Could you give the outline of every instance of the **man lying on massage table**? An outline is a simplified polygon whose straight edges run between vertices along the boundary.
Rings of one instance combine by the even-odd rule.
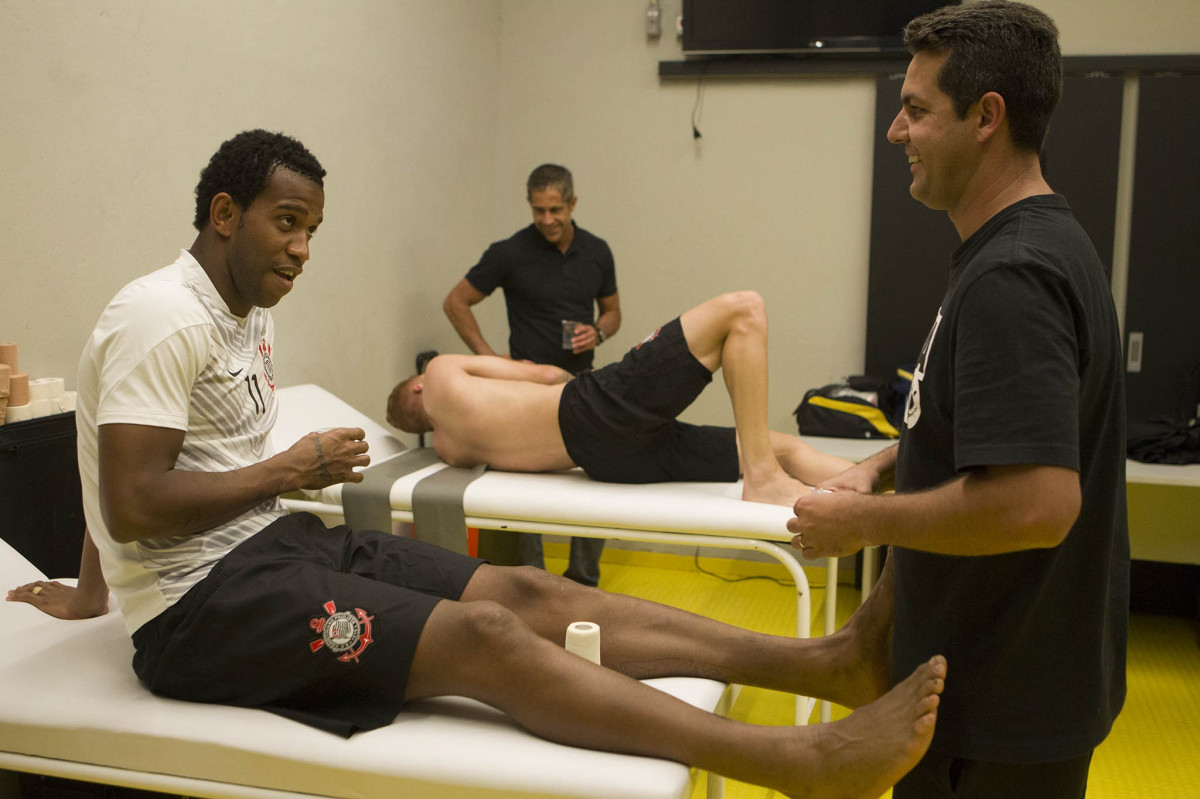
[[[913,766],[929,745],[946,670],[945,659],[935,656],[889,692],[887,648],[892,612],[890,585],[834,635],[807,640],[753,633],[675,609],[589,588],[536,569],[498,567],[414,540],[376,531],[328,529],[310,513],[286,514],[277,497],[284,492],[364,479],[354,470],[369,464],[361,428],[313,432],[280,454],[272,454],[269,435],[277,410],[272,367],[273,326],[267,310],[287,294],[309,256],[309,239],[322,219],[324,170],[302,144],[282,135],[252,130],[224,143],[203,171],[197,191],[196,240],[175,264],[131,283],[105,308],[80,360],[77,407],[81,481],[88,528],[134,644],[134,671],[153,692],[181,699],[262,708],[341,734],[387,725],[412,699],[462,695],[498,708],[532,733],[564,744],[669,759],[797,796],[877,796]],[[669,675],[704,677],[825,698],[859,710],[842,720],[813,727],[764,727],[731,721],[695,708],[636,679]],[[602,666],[564,651],[566,626],[586,618],[604,629]]]
[[[590,478],[606,482],[639,483],[678,481],[732,482],[744,477],[743,499],[789,506],[812,486],[851,466],[848,461],[818,452],[796,438],[767,429],[767,321],[762,298],[753,291],[721,295],[689,310],[653,332],[619,362],[575,377],[560,368],[482,355],[441,355],[431,361],[424,372],[398,384],[389,398],[387,422],[411,434],[431,431],[434,450],[450,465],[468,467],[483,464],[505,471],[538,472],[581,467]],[[731,398],[736,428],[689,425],[676,419],[711,381],[720,368]]]

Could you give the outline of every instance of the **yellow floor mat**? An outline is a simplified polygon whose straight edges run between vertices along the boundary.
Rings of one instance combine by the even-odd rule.
[[[1137,615],[1131,617],[1128,665],[1129,694],[1124,709],[1108,739],[1097,750],[1090,773],[1088,799],[1195,799],[1200,796],[1200,651],[1195,623],[1185,619]],[[754,630],[777,634],[795,634],[794,588],[779,584],[789,576],[778,564],[699,558],[700,567],[722,577],[700,573],[692,556],[614,551],[605,554],[600,587],[676,606]],[[733,709],[732,718],[763,724],[790,724],[793,697],[773,691],[744,689]],[[823,570],[811,570],[813,635],[821,634],[823,615]],[[727,799],[766,799],[776,792],[727,780]],[[858,604],[859,594],[850,586],[839,586],[839,625]],[[561,573],[566,564],[555,545],[547,543],[547,569]],[[692,799],[705,797],[705,778],[699,775]],[[847,711],[834,707],[835,719]],[[741,579],[757,574],[771,579]]]

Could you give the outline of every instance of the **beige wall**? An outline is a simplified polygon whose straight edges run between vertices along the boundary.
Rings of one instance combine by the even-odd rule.
[[[582,225],[607,238],[616,255],[625,324],[617,339],[602,352],[610,360],[660,321],[720,291],[751,287],[766,296],[771,325],[770,422],[775,429],[795,430],[791,413],[806,389],[862,370],[864,353],[874,97],[873,77],[803,77],[768,80],[705,79],[701,90],[700,141],[692,139],[690,118],[697,95],[696,80],[658,80],[657,61],[683,57],[671,23],[660,40],[647,40],[642,25],[646,1],[566,2],[559,0],[505,0],[503,6],[495,235],[523,221],[519,198],[524,173],[540,160],[560,159],[575,171],[580,202],[575,216]],[[1066,54],[1200,52],[1200,17],[1193,0],[1102,1],[1034,0],[1058,21]],[[686,416],[694,422],[730,423],[724,392],[710,390]],[[663,0],[664,19],[674,22],[683,0]]]
[[[576,172],[577,222],[606,238],[614,250],[625,320],[621,333],[601,353],[611,360],[660,323],[718,292],[749,287],[765,295],[770,321],[770,421],[776,429],[795,430],[790,414],[807,387],[861,370],[864,344],[874,83],[872,79],[705,80],[698,123],[703,138],[693,139],[690,119],[698,93],[695,80],[659,81],[656,63],[681,55],[673,32],[648,42],[641,24],[645,2],[505,2],[503,20],[497,216],[511,225],[519,220],[520,204],[503,195],[541,157],[560,159]],[[692,421],[730,424],[732,419],[723,390],[710,390],[686,415]],[[664,4],[672,19],[681,3]]]
[[[22,368],[38,376],[66,376],[72,389],[78,353],[104,303],[128,280],[172,261],[192,241],[193,191],[200,170],[220,142],[242,129],[261,127],[288,132],[306,143],[328,169],[325,222],[314,241],[312,259],[291,295],[277,307],[277,370],[282,384],[319,381],[381,421],[387,392],[422,347],[449,345],[453,338],[438,310],[445,281],[437,271],[472,258],[491,226],[500,11],[498,3],[475,0],[374,0],[180,3],[151,0],[67,1],[0,0],[0,339],[20,342]]]
[[[192,241],[192,191],[200,168],[221,140],[249,126],[285,130],[307,143],[329,170],[325,224],[315,240],[310,267],[278,310],[280,383],[319,381],[382,422],[385,393],[423,348],[464,351],[440,313],[440,300],[490,242],[528,222],[522,186],[529,169],[544,160],[566,162],[577,174],[580,224],[607,238],[615,251],[626,322],[618,337],[600,352],[609,361],[654,325],[721,290],[755,288],[766,296],[772,321],[770,421],[778,429],[792,429],[790,412],[806,388],[862,369],[874,86],[871,78],[709,79],[703,84],[699,142],[690,137],[696,82],[658,80],[657,61],[680,57],[674,33],[649,41],[641,31],[645,0],[379,0],[171,3],[148,0],[0,0],[0,340],[20,341],[23,367],[39,376],[64,375],[72,388],[77,354],[102,305],[126,281],[170,261]],[[1200,19],[1191,0],[1149,0],[1145,2],[1038,0],[1060,23],[1066,53],[1200,52]],[[689,416],[695,421],[730,421],[723,393],[713,389]],[[499,343],[505,335],[499,298],[479,306],[486,331]],[[680,0],[663,0],[669,21],[679,12]]]

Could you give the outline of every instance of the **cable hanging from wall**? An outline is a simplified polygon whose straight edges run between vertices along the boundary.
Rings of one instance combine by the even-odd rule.
[[[707,63],[704,70],[697,80],[696,94],[691,115],[691,124],[693,139],[698,140],[703,137],[698,127],[703,105],[703,94],[704,80],[707,69]]]

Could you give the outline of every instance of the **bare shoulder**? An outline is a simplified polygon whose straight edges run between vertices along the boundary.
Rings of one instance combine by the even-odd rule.
[[[487,356],[459,355],[450,354],[440,355],[430,361],[426,368],[423,390],[426,394],[444,394],[448,392],[461,392],[463,383],[472,380],[474,371],[472,368],[474,359]]]
[[[429,365],[429,372],[433,373],[435,365],[438,367],[435,380],[449,379],[456,376],[463,376],[485,380],[497,380],[542,383],[552,382],[547,379],[548,374],[562,371],[556,368],[490,355],[453,355],[436,357]],[[444,358],[448,359],[444,363],[438,364]]]
[[[441,354],[432,359],[426,366],[426,375],[430,375],[454,372],[465,372],[466,363],[477,356],[454,354]]]

